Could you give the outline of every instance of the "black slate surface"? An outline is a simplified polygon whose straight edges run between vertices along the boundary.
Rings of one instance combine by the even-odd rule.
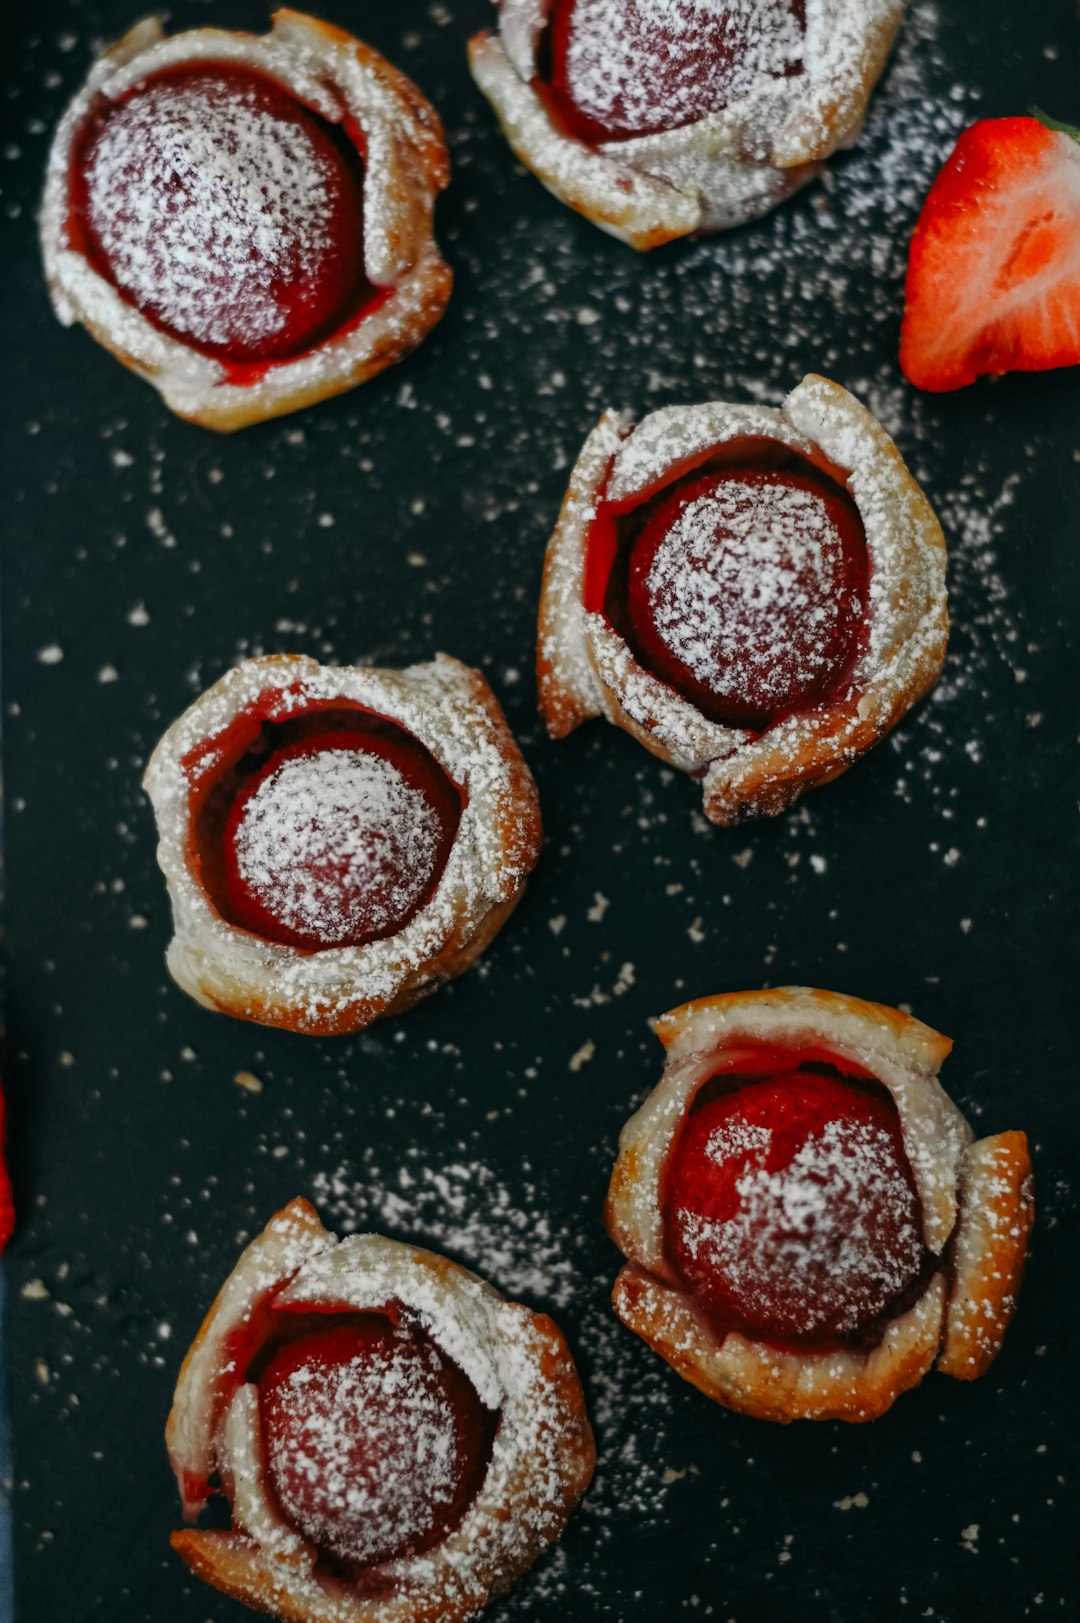
[[[191,1581],[166,1544],[178,1514],[161,1433],[181,1354],[244,1239],[292,1194],[314,1193],[337,1226],[367,1222],[450,1250],[508,1292],[555,1311],[574,1344],[597,1419],[602,1462],[594,1489],[555,1553],[490,1613],[493,1619],[790,1619],[794,1623],[1078,1616],[1075,1558],[1076,738],[1080,389],[1076,372],[987,383],[950,397],[917,396],[898,374],[896,345],[907,240],[929,179],[964,123],[1040,104],[1076,116],[1078,29],[1073,0],[916,4],[861,146],[820,185],[753,229],[639,258],[565,211],[515,165],[464,68],[464,38],[489,15],[483,0],[431,6],[335,0],[325,14],[364,35],[412,74],[444,114],[456,167],[438,226],[458,281],[447,319],[410,361],[353,395],[226,440],[181,423],[80,331],[64,332],[49,314],[32,228],[48,137],[92,50],[133,18],[124,3],[39,3],[21,10],[5,65],[3,184],[6,342],[4,631],[12,1148],[22,1222],[10,1258],[17,1604],[21,1622],[236,1623],[244,1610]],[[945,1081],[980,1130],[1026,1127],[1037,1159],[1039,1216],[1021,1310],[997,1365],[971,1388],[934,1375],[875,1426],[773,1428],[715,1410],[612,1321],[605,1298],[618,1261],[598,1219],[620,1122],[660,1073],[648,1018],[690,995],[794,980],[903,1004],[957,1039]],[[531,639],[543,549],[575,451],[599,410],[724,396],[775,401],[809,368],[827,371],[879,411],[941,512],[950,538],[953,639],[943,684],[872,758],[783,818],[723,833],[701,823],[696,790],[599,722],[558,746],[543,740],[534,715]],[[549,844],[524,902],[482,966],[410,1015],[353,1041],[308,1041],[205,1014],[165,980],[168,910],[139,770],[163,726],[239,656],[278,649],[402,664],[440,648],[485,668],[541,785]],[[171,24],[262,23],[258,5],[173,5]]]

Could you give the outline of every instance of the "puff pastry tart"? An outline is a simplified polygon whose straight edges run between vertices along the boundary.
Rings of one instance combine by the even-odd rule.
[[[690,234],[738,225],[765,213],[818,173],[829,154],[854,142],[903,16],[902,0],[551,0],[500,0],[498,31],[478,34],[469,44],[473,78],[492,104],[514,153],[557,197],[611,234],[640,250]]]
[[[845,996],[801,987],[710,997],[678,1007],[656,1024],[668,1054],[663,1079],[623,1130],[605,1214],[609,1231],[627,1259],[612,1296],[618,1316],[691,1383],[728,1408],[766,1419],[874,1419],[933,1366],[961,1380],[977,1379],[994,1360],[1014,1310],[1032,1218],[1031,1167],[1024,1133],[1006,1132],[978,1141],[936,1078],[952,1042],[905,1013]]]
[[[501,1298],[489,1285],[444,1257],[369,1233],[335,1241],[305,1200],[293,1200],[244,1252],[212,1307],[182,1366],[166,1433],[187,1521],[195,1522],[218,1486],[232,1515],[229,1530],[189,1528],[172,1534],[173,1546],[197,1575],[236,1599],[292,1623],[459,1623],[511,1586],[560,1533],[593,1475],[594,1447],[579,1380],[562,1334],[550,1319]]]
[[[57,316],[66,326],[79,321],[124,364],[155,385],[169,407],[183,417],[224,432],[287,412],[356,386],[412,350],[440,318],[450,294],[451,277],[431,234],[434,202],[450,175],[439,117],[413,84],[370,48],[334,26],[282,9],[266,37],[202,28],[167,38],[156,18],[138,24],[100,59],[65,114],[53,142],[40,223],[46,274]]]
[[[167,956],[173,978],[200,1003],[241,1018],[320,1036],[357,1031],[381,1015],[399,1012],[473,964],[509,916],[539,855],[542,836],[536,788],[491,690],[480,674],[441,654],[433,662],[399,671],[322,667],[307,657],[277,656],[246,661],[219,680],[166,732],[150,759],[144,781],[159,824],[158,856],[172,900],[175,931]]]
[[[584,720],[602,714],[664,760],[702,781],[706,815],[718,825],[782,811],[806,789],[836,777],[892,727],[939,676],[948,637],[944,538],[932,510],[883,428],[849,393],[824,378],[808,376],[778,409],[714,403],[656,411],[634,427],[608,412],[581,450],[547,555],[540,611],[538,661],[540,707],[551,736],[562,738]]]

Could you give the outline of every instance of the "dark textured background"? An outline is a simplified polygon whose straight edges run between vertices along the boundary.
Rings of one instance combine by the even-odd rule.
[[[1076,117],[1078,30],[1073,0],[961,0],[916,6],[860,150],[785,210],[745,232],[640,258],[565,211],[518,169],[466,74],[463,43],[488,8],[335,0],[322,8],[410,71],[445,116],[456,167],[438,227],[458,280],[447,318],[413,359],[355,394],[224,441],[171,418],[153,392],[49,314],[32,223],[50,134],[96,43],[123,31],[129,4],[40,1],[22,12],[4,105],[5,656],[12,1128],[21,1225],[10,1259],[17,1616],[22,1622],[227,1623],[243,1610],[191,1582],[166,1545],[178,1511],[160,1437],[179,1358],[241,1243],[286,1199],[341,1171],[330,1220],[376,1216],[395,1232],[442,1244],[536,1306],[554,1305],[578,1352],[599,1425],[602,1471],[558,1552],[491,1613],[493,1618],[870,1620],[1077,1617],[1071,1463],[1076,1346],[1075,821],[1080,394],[1076,372],[987,383],[948,398],[916,397],[895,365],[905,247],[927,183],[964,122],[1038,103]],[[1039,1216],[1020,1316],[991,1375],[970,1388],[934,1375],[875,1426],[773,1428],[715,1410],[609,1319],[605,1294],[617,1260],[597,1221],[619,1126],[661,1065],[646,1019],[690,994],[796,980],[903,1004],[957,1039],[945,1081],[982,1131],[1024,1126],[1036,1152]],[[811,366],[856,389],[881,413],[942,513],[951,544],[954,633],[945,681],[886,746],[785,818],[723,833],[701,824],[696,789],[599,722],[555,747],[535,721],[530,647],[543,549],[573,455],[599,408],[729,396],[776,400]],[[163,726],[237,657],[266,649],[403,664],[442,647],[486,669],[539,779],[549,844],[523,905],[482,966],[415,1012],[356,1041],[317,1042],[259,1030],[198,1010],[163,975],[169,921],[139,769]],[[261,22],[259,5],[174,6],[172,24]],[[402,1165],[420,1182],[390,1198]]]

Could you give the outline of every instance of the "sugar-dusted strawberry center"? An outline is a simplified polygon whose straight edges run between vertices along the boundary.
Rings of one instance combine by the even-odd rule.
[[[258,1378],[263,1449],[269,1485],[285,1520],[314,1546],[355,1570],[433,1548],[455,1529],[483,1484],[498,1417],[484,1406],[468,1377],[420,1329],[372,1315],[319,1329],[282,1344]]]
[[[399,933],[431,896],[444,869],[460,817],[460,798],[436,761],[401,728],[372,734],[343,729],[296,740],[272,751],[259,770],[244,783],[230,810],[224,830],[224,879],[230,919],[264,937],[310,950],[360,945]]]
[[[550,28],[542,43],[539,81],[557,117],[579,138],[592,143],[645,135],[686,125],[746,96],[764,80],[801,72],[806,0],[755,0],[755,4],[707,5],[700,0],[555,0]]]
[[[157,327],[205,353],[234,364],[278,361],[303,353],[357,314],[378,295],[364,274],[363,164],[359,150],[342,130],[299,102],[275,81],[238,64],[215,62],[167,69],[150,76],[117,99],[97,98],[75,144],[71,186],[71,234],[101,274]]]
[[[673,1263],[703,1306],[725,1323],[769,1340],[810,1342],[849,1338],[874,1326],[913,1289],[924,1263],[921,1209],[894,1102],[881,1086],[803,1068],[746,1082],[714,1096],[692,1112],[676,1142],[666,1172],[664,1208],[667,1243]]]
[[[362,945],[402,931],[435,894],[453,849],[467,796],[423,743],[401,724],[346,698],[315,697],[300,684],[259,692],[220,732],[207,734],[180,761],[188,784],[188,865],[219,916],[263,938],[310,951]]]
[[[867,560],[863,526],[847,492],[814,471],[729,468],[681,482],[655,506],[629,551],[625,633],[641,663],[715,719],[730,725],[762,729],[790,712],[812,706],[835,692],[850,669],[858,640],[866,594]]]

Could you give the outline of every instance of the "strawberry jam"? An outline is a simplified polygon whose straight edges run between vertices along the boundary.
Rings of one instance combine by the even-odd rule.
[[[455,840],[463,803],[461,792],[421,742],[397,724],[342,702],[276,720],[260,719],[258,706],[242,715],[223,738],[212,742],[219,764],[207,775],[187,763],[193,782],[193,857],[206,889],[223,918],[257,936],[306,951],[360,946],[400,933],[430,900],[439,884]]]
[[[345,131],[296,100],[281,84],[240,64],[218,62],[174,67],[149,76],[115,100],[98,96],[76,140],[72,164],[70,232],[74,243],[126,301],[167,334],[227,364],[270,363],[298,356],[355,318],[379,295],[364,275],[363,164],[361,153]]]
[[[263,1447],[270,1489],[285,1520],[304,1538],[352,1572],[431,1549],[456,1528],[481,1487],[489,1463],[498,1415],[484,1406],[470,1380],[421,1329],[372,1314],[339,1321],[327,1314],[327,1325],[281,1343],[257,1379]]]
[[[743,97],[764,80],[801,73],[806,0],[757,0],[754,5],[706,6],[699,0],[555,0],[551,23],[541,43],[539,85],[558,121],[572,134],[591,145],[646,135],[687,125]]]
[[[760,732],[788,715],[839,697],[848,685],[862,643],[869,570],[864,528],[849,491],[814,464],[779,449],[747,463],[718,460],[688,472],[628,512],[601,508],[591,539],[587,608],[600,608],[643,666],[718,723]]]
[[[670,1259],[703,1308],[724,1325],[776,1343],[817,1343],[870,1336],[913,1299],[925,1262],[920,1201],[904,1146],[895,1102],[881,1085],[806,1067],[744,1081],[714,1092],[709,1084],[681,1130],[668,1163],[664,1196],[665,1231]]]

